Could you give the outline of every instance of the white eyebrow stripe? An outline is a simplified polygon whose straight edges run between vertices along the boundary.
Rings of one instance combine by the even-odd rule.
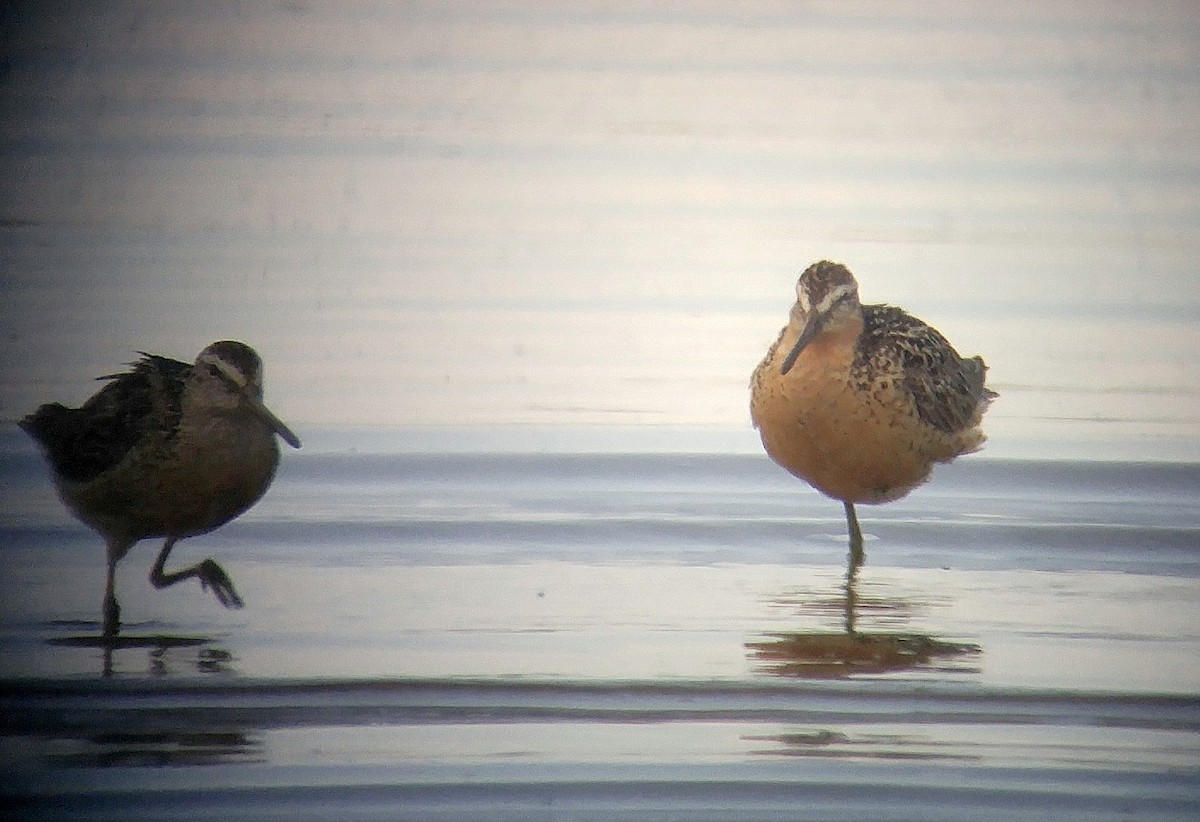
[[[213,357],[207,361],[219,369],[225,377],[238,386],[244,388],[246,384],[246,377],[237,369],[218,357]]]
[[[807,291],[803,286],[803,282],[797,282],[796,289],[797,301],[806,312],[810,309],[808,298]]]
[[[815,308],[817,313],[825,313],[838,301],[854,293],[856,289],[853,285],[844,283],[837,286],[829,291]]]

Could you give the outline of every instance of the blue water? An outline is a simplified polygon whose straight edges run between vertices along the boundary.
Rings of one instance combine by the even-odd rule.
[[[316,431],[303,450],[286,454],[276,481],[277,490],[236,525],[204,537],[204,542],[262,562],[429,564],[519,563],[536,561],[673,563],[821,564],[841,559],[834,546],[804,539],[819,531],[838,536],[845,526],[840,505],[814,493],[759,454],[687,453],[390,451],[397,434],[388,431],[351,433]],[[935,469],[935,480],[898,505],[861,508],[871,536],[882,545],[871,559],[891,566],[1157,573],[1196,576],[1200,566],[1200,521],[1191,510],[1200,482],[1200,467],[1186,463],[1072,462],[970,458]],[[71,519],[52,497],[41,458],[20,432],[10,428],[4,441],[9,545],[83,553],[95,538]],[[571,433],[547,431],[545,443],[558,450],[571,441]],[[406,449],[420,442],[420,430],[411,433]]]
[[[759,454],[566,449],[579,432],[543,430],[544,450],[510,450],[486,431],[460,432],[480,449],[414,450],[422,431],[310,431],[303,451],[287,454],[270,494],[252,511],[215,533],[181,542],[173,563],[213,556],[229,571],[248,605],[226,612],[196,585],[154,592],[145,578],[154,546],[141,546],[122,561],[118,575],[128,644],[109,652],[95,645],[103,570],[100,540],[63,513],[30,444],[11,428],[0,442],[6,495],[0,554],[7,594],[0,608],[0,758],[7,801],[26,818],[166,817],[186,808],[220,819],[244,819],[266,812],[315,818],[334,806],[350,818],[621,816],[786,817],[798,804],[820,817],[990,818],[1002,809],[1033,818],[1188,818],[1200,810],[1200,635],[1193,618],[1200,603],[1200,467],[1189,464],[962,459],[901,502],[862,510],[868,562],[855,584],[858,642],[844,642],[846,547],[840,505],[810,491]],[[864,641],[901,652],[854,656]]]

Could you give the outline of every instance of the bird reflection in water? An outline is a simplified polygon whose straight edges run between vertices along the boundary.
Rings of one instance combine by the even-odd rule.
[[[904,600],[861,596],[859,589],[860,565],[852,551],[840,597],[815,601],[803,594],[782,599],[781,603],[799,606],[803,611],[837,612],[843,626],[842,631],[785,632],[767,634],[762,639],[746,643],[750,654],[761,672],[782,677],[831,678],[920,670],[932,672],[977,672],[978,668],[969,662],[981,653],[979,645],[946,641],[924,634],[895,631],[859,631],[859,618],[865,610],[878,622],[905,622],[916,603]]]
[[[65,738],[60,741],[60,749],[46,756],[47,764],[57,767],[104,768],[203,766],[226,764],[251,764],[264,762],[261,737],[235,727],[228,729],[157,729],[107,730]]]
[[[101,652],[101,675],[109,678],[116,672],[115,655],[122,652],[127,660],[140,649],[146,650],[146,666],[144,673],[157,676],[167,676],[183,673],[222,674],[230,672],[234,657],[231,652],[214,644],[212,638],[161,634],[108,637],[90,634],[50,638],[47,643],[61,647],[98,648]]]

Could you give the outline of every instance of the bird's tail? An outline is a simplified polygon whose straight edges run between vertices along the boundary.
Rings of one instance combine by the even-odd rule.
[[[56,403],[43,405],[21,420],[17,424],[41,446],[52,466],[58,470],[70,460],[75,444],[76,418],[78,411]]]
[[[972,394],[977,397],[981,411],[1000,395],[986,386],[985,381],[988,368],[980,356],[976,356],[964,361],[964,364]]]

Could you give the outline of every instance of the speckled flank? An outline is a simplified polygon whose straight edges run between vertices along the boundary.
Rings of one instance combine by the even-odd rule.
[[[850,503],[879,503],[898,499],[929,477],[933,465],[980,448],[985,439],[980,420],[994,394],[984,386],[986,367],[980,358],[963,359],[937,330],[895,307],[860,304],[853,275],[842,265],[822,260],[805,271],[797,285],[798,297],[790,318],[752,378],[751,415],[769,455],[783,467],[831,497]],[[785,370],[790,353],[796,359]]]
[[[986,368],[981,357],[961,358],[946,339],[935,329],[898,308],[884,305],[863,305],[863,331],[856,344],[851,376],[857,392],[890,392],[908,394],[922,422],[946,434],[954,434],[979,426],[981,401],[992,396],[984,387]]]

